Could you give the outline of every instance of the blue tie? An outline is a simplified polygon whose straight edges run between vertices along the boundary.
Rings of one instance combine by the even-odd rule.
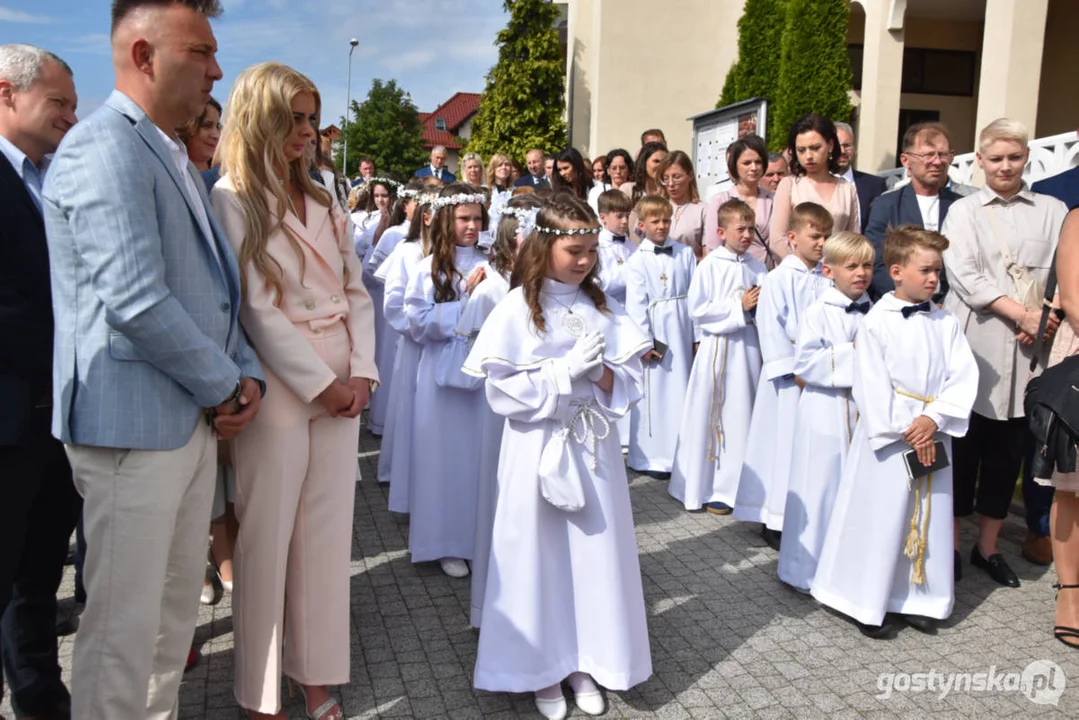
[[[925,301],[918,304],[907,306],[900,309],[904,318],[909,318],[913,315],[919,312],[924,312],[929,313],[932,307],[930,301]]]
[[[856,303],[856,302],[849,304],[846,308],[846,313],[856,313],[867,314],[871,306],[870,302],[867,301],[862,303]]]

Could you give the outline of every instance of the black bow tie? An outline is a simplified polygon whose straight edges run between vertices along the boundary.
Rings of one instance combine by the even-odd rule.
[[[908,318],[919,312],[923,312],[930,313],[932,305],[929,301],[925,301],[918,304],[907,306],[900,309],[904,318]]]
[[[659,254],[665,254],[673,257],[673,245],[671,246],[658,246],[654,248],[654,253],[658,255]]]
[[[622,243],[624,243],[627,239],[625,235],[612,235],[611,237],[612,241]]]
[[[866,301],[861,303],[853,302],[846,307],[846,313],[858,313],[865,314],[869,312],[871,306],[870,302]]]

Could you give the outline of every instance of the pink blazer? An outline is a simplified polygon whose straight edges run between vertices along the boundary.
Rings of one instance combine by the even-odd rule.
[[[334,202],[329,209],[306,197],[306,228],[291,211],[286,211],[284,222],[297,237],[303,258],[304,273],[301,278],[301,260],[280,227],[270,233],[266,250],[282,269],[283,295],[279,304],[272,285],[250,264],[240,266],[247,287],[240,310],[241,323],[262,362],[304,402],[310,403],[337,379],[336,374],[308,341],[343,320],[351,339],[350,376],[376,380],[374,318],[372,301],[362,283],[362,268],[353,248],[351,222]],[[211,194],[212,207],[238,257],[245,234],[243,211],[227,174],[215,185]],[[267,193],[272,208],[276,201]]]

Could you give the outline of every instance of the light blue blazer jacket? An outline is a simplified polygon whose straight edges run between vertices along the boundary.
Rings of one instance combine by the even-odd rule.
[[[53,434],[65,443],[129,449],[168,450],[185,446],[203,416],[203,409],[217,405],[231,393],[240,377],[264,378],[259,363],[238,322],[240,287],[237,263],[225,234],[213,217],[201,178],[188,166],[214,234],[205,236],[164,140],[146,114],[127,96],[115,90],[103,106],[68,131],[50,166],[44,188],[44,212],[51,267],[55,325]]]

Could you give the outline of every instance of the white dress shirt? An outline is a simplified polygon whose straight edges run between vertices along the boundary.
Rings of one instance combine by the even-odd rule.
[[[220,253],[209,220],[206,208],[200,196],[191,171],[193,168],[184,145],[179,141],[174,139],[161,129],[155,125],[156,129],[165,143],[176,168],[184,182],[184,189],[191,204],[194,208],[197,221],[212,249],[216,260],[221,263]]]

